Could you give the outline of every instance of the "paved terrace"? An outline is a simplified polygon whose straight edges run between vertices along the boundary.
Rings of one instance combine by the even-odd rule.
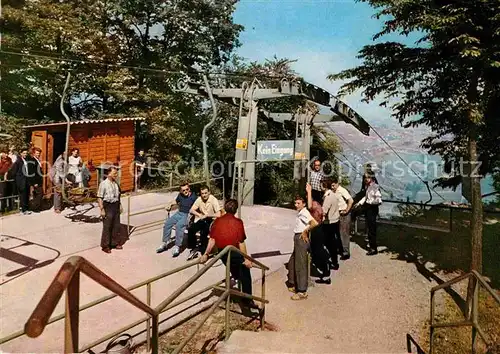
[[[52,210],[26,216],[18,215],[7,216],[0,219],[1,247],[0,272],[1,338],[21,329],[64,261],[75,254],[84,257],[124,287],[130,286],[184,264],[188,253],[184,252],[177,258],[172,258],[170,251],[157,255],[155,250],[161,243],[162,228],[138,230],[131,235],[123,250],[115,250],[109,255],[102,252],[100,246],[101,223],[97,220],[99,208],[87,205],[79,206],[77,211],[68,209],[58,216]],[[256,253],[272,251],[291,252],[291,229],[294,219],[294,211],[262,206],[242,208],[242,215],[246,224],[249,252]],[[85,345],[105,334],[118,329],[144,316],[141,312],[123,300],[117,298],[80,313],[80,346]],[[1,349],[8,352],[62,352],[63,320],[47,326],[43,334],[35,339],[22,337],[3,345]],[[152,287],[152,305],[156,306],[197,271],[195,266],[180,273],[157,282]],[[137,195],[131,198],[131,212],[145,210],[167,202],[175,197],[175,193]],[[82,275],[80,304],[83,305],[109,294],[108,290]],[[187,291],[186,295],[224,278],[224,267],[220,263]],[[150,222],[166,217],[166,211],[159,211],[131,217],[131,226]],[[287,255],[259,259],[274,270],[283,265]],[[134,291],[141,300],[146,301],[146,287]],[[63,297],[53,315],[64,313],[64,298]],[[127,202],[125,197],[122,202],[124,209],[121,223],[126,224]],[[201,306],[195,304],[204,296],[200,296],[187,304],[194,306],[188,311],[193,311]],[[259,279],[262,271],[253,269],[254,280]],[[164,324],[174,323],[174,318]],[[165,317],[175,312],[169,311]],[[260,286],[255,290],[260,293]]]
[[[308,300],[297,303],[289,300],[290,295],[283,285],[285,274],[283,266],[292,250],[292,230],[295,214],[293,210],[261,206],[243,207],[242,214],[248,237],[248,249],[251,254],[273,252],[258,259],[276,272],[269,277],[266,292],[271,301],[267,308],[267,320],[290,335],[303,333],[331,339],[331,352],[370,353],[404,353],[406,332],[416,335],[422,322],[428,315],[428,291],[434,284],[425,280],[411,264],[393,260],[386,254],[366,258],[362,249],[353,243],[353,257],[343,264],[334,277],[331,286],[317,286],[311,289]],[[2,256],[0,260],[1,285],[0,290],[1,317],[0,336],[3,337],[22,328],[61,265],[71,255],[83,256],[123,286],[127,287],[184,264],[187,252],[174,259],[169,252],[156,255],[155,250],[160,244],[162,228],[135,231],[122,251],[115,250],[109,255],[102,252],[100,246],[101,223],[97,222],[98,208],[87,210],[89,205],[80,207],[78,211],[66,210],[59,216],[50,211],[27,216],[13,215],[0,219]],[[118,297],[80,313],[80,343],[81,347],[106,334],[143,317],[141,312]],[[35,339],[21,337],[2,346],[1,350],[8,352],[63,352],[63,321],[47,326],[43,334]],[[198,270],[193,267],[152,285],[152,305],[156,306]],[[149,194],[132,197],[131,212],[147,209],[165,203],[176,194]],[[85,304],[109,294],[108,290],[82,275],[80,305]],[[186,295],[224,278],[224,267],[219,263],[188,290]],[[184,308],[183,317],[208,303],[201,295],[180,308],[168,312],[162,317],[167,319],[163,326],[174,324],[180,318],[167,318]],[[166,217],[164,210],[131,217],[131,225],[138,225]],[[146,301],[146,287],[133,291],[141,300]],[[63,313],[64,299],[61,300],[53,315]],[[127,203],[125,199],[122,223],[126,223]],[[253,269],[254,281],[260,278],[261,270]],[[145,324],[127,332],[134,333],[144,330]],[[260,281],[254,288],[255,294],[260,296]],[[312,348],[303,348],[304,352],[313,352]]]

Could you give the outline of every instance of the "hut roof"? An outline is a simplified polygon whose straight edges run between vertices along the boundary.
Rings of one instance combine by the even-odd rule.
[[[143,117],[129,117],[127,118],[119,118],[97,119],[91,119],[79,120],[71,121],[70,124],[73,125],[96,124],[94,123],[109,123],[127,121],[142,121],[146,119]],[[64,126],[68,123],[64,121],[65,122],[59,122],[42,124],[25,126],[23,128],[27,129],[38,128],[54,127],[59,126]]]

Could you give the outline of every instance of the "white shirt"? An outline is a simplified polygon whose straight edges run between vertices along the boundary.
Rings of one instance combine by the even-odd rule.
[[[379,185],[373,182],[373,184],[372,182],[368,188],[367,188],[365,197],[362,198],[358,204],[363,205],[365,202],[370,205],[378,205],[382,203],[382,196],[379,187]]]
[[[12,162],[13,165],[15,163],[17,159],[17,155],[13,153],[9,153],[8,155],[10,158]]]
[[[308,209],[304,207],[297,215],[296,220],[294,231],[295,234],[300,233],[301,233],[306,229],[309,224],[309,222],[314,219],[313,218]]]
[[[324,223],[326,224],[330,224],[338,222],[340,218],[339,205],[339,197],[332,190],[328,189],[324,194],[323,209],[325,218]]]
[[[79,157],[70,156],[68,159],[68,173],[76,176],[79,172],[79,166],[81,162],[81,158]]]
[[[350,199],[352,199],[352,197],[348,191],[343,187],[339,185],[335,193],[339,201],[339,210],[342,211],[346,210],[347,208],[347,201]]]
[[[208,216],[209,217],[215,217],[216,213],[218,213],[221,209],[219,203],[219,201],[213,195],[209,195],[207,201],[203,201],[202,196],[198,197],[192,207],[195,211],[199,211],[203,214]],[[195,220],[195,222],[199,220],[199,219],[196,215]]]
[[[102,199],[104,201],[110,203],[114,203],[119,201],[120,199],[120,190],[117,183],[115,181],[111,181],[108,177],[107,179],[100,183],[98,190],[97,197]]]

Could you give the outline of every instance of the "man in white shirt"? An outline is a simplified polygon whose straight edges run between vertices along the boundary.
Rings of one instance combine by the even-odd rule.
[[[287,264],[288,274],[287,286],[289,290],[295,293],[291,298],[293,300],[302,300],[308,297],[307,292],[309,276],[308,271],[308,257],[309,235],[309,231],[318,225],[306,207],[306,203],[304,198],[297,196],[295,199],[295,207],[298,212],[295,223],[294,232],[294,250]]]
[[[340,220],[339,203],[337,195],[331,190],[332,181],[329,177],[322,182],[324,190],[323,207],[325,218],[324,222],[325,234],[325,245],[330,255],[330,266],[335,270],[339,270],[338,257],[338,245],[340,238]]]
[[[110,254],[112,249],[122,250],[125,237],[120,236],[120,215],[122,211],[120,200],[121,189],[116,182],[118,171],[116,167],[111,167],[108,172],[106,180],[102,181],[99,185],[97,196],[98,198],[98,203],[103,221],[103,227],[101,239],[101,247],[103,252]]]
[[[195,215],[195,222],[188,228],[188,249],[190,249],[190,253],[187,260],[189,260],[196,258],[207,248],[209,238],[208,238],[210,227],[215,218],[221,217],[221,210],[218,199],[211,194],[208,186],[205,185],[200,188],[200,197],[197,198],[190,210],[190,214]],[[196,233],[200,231],[200,244],[198,247]]]
[[[364,181],[367,186],[366,191],[366,195],[355,205],[366,205],[366,223],[368,232],[369,248],[367,255],[375,255],[378,253],[377,248],[376,234],[377,230],[377,217],[379,213],[379,206],[382,202],[382,197],[379,186],[375,181],[374,175],[370,174],[364,174]]]
[[[339,251],[341,255],[340,259],[345,260],[350,258],[350,231],[351,217],[350,212],[353,205],[353,199],[349,192],[343,187],[339,183],[338,177],[334,176],[332,179],[332,183],[331,188],[333,192],[337,197],[339,205],[340,221],[339,220],[340,233],[340,237],[338,245],[339,247]]]

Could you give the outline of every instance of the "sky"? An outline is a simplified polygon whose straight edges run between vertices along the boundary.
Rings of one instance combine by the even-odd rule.
[[[360,63],[356,56],[359,50],[365,45],[373,43],[372,38],[382,27],[383,22],[372,17],[376,10],[364,3],[353,0],[239,0],[233,21],[244,26],[246,30],[239,36],[242,45],[236,52],[249,60],[262,62],[267,58],[277,57],[299,60],[292,66],[305,80],[322,88],[336,95],[342,82],[332,82],[326,79],[327,75],[355,66]],[[397,120],[390,118],[391,111],[374,103],[367,104],[360,102],[361,94],[357,93],[343,99],[371,124],[378,126],[385,124],[398,126]],[[392,36],[385,38],[393,40],[397,39],[410,44],[414,42],[416,35],[411,38]]]

